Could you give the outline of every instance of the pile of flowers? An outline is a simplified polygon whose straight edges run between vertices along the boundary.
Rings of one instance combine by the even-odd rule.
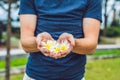
[[[42,42],[42,47],[48,49],[50,52],[57,53],[64,51],[68,49],[70,45],[66,40],[61,42],[61,43],[56,42],[58,41],[53,40],[49,40],[46,42]]]

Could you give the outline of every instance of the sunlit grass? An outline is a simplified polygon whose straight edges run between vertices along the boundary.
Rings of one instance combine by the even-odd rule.
[[[107,55],[120,55],[120,49],[116,49],[112,50],[110,49],[108,50],[97,50],[94,54],[94,56]]]
[[[10,61],[11,65],[11,67],[15,67],[25,65],[27,61],[27,57],[25,58],[19,58],[13,59]],[[3,60],[1,61],[0,62],[0,69],[4,69],[5,67],[5,61]]]
[[[11,75],[10,80],[23,80],[23,78],[24,74],[18,74],[14,75]],[[0,80],[5,80],[4,77],[0,77]]]
[[[120,68],[119,70],[120,64],[120,58],[116,58],[118,59],[114,59],[102,60],[98,60],[92,61],[87,63],[86,68],[86,72],[85,76],[86,80],[120,80]]]

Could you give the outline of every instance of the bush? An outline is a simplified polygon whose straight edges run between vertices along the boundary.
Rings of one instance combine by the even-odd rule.
[[[113,20],[112,24],[110,25],[113,26],[119,26],[119,20]]]
[[[106,31],[106,36],[109,37],[119,37],[120,35],[120,27],[108,27]]]

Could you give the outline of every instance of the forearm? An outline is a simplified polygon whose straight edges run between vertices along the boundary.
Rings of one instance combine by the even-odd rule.
[[[86,54],[84,55],[89,54],[93,54],[96,49],[97,43],[96,41],[92,40],[91,40],[88,38],[83,38],[79,39],[75,39],[75,46],[72,51],[73,52],[79,54]]]
[[[29,53],[30,52],[38,52],[39,50],[37,48],[36,37],[28,37],[26,38],[22,38],[21,41],[22,46],[25,52]]]

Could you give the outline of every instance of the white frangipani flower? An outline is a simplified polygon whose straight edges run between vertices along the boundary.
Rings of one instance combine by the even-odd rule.
[[[61,49],[61,51],[64,51],[68,49],[70,45],[71,44],[67,44],[69,43],[65,40],[66,41],[62,41],[61,45],[60,43]]]
[[[50,40],[49,40],[45,43],[46,42],[42,42],[43,49],[44,48],[45,48],[49,50],[50,50],[54,47],[52,46],[56,44],[56,41]]]
[[[49,40],[45,43],[46,42],[42,42],[43,49],[44,48],[45,48],[49,50],[54,53],[58,53],[64,51],[68,49],[70,45],[67,41],[63,41],[60,43],[56,42],[58,41],[53,40]]]

